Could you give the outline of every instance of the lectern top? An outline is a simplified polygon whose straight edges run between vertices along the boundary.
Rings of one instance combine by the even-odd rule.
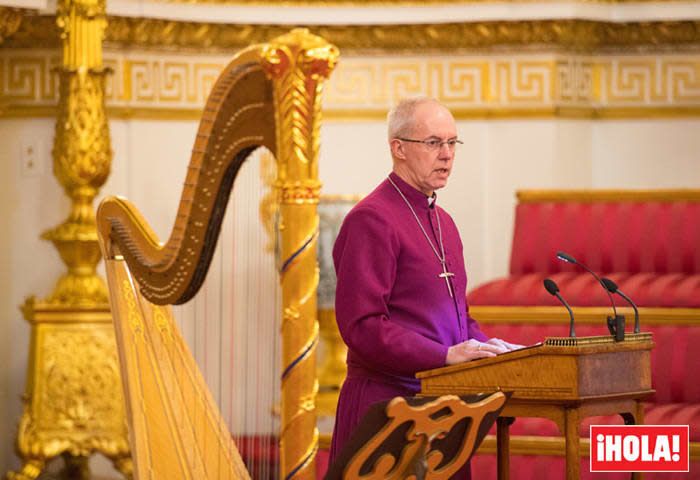
[[[522,359],[534,356],[577,356],[601,353],[607,353],[640,350],[651,350],[654,345],[650,331],[636,334],[627,334],[624,341],[616,342],[613,336],[574,337],[548,337],[543,341],[527,347],[497,355],[455,365],[420,372],[416,373],[416,378],[422,379],[438,375],[443,375],[453,372],[479,368],[490,365]]]

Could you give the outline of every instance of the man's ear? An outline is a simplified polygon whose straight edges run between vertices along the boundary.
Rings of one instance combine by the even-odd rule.
[[[392,139],[389,143],[392,155],[395,158],[401,159],[405,159],[406,156],[404,150],[404,143],[397,139]]]

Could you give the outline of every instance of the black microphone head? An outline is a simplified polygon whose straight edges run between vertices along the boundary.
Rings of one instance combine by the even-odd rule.
[[[577,262],[575,258],[561,251],[557,251],[557,258],[573,264],[577,264]]]
[[[618,287],[616,283],[608,278],[603,277],[602,279],[601,277],[601,282],[606,289],[611,293],[616,293],[618,289]]]
[[[545,289],[553,296],[555,295],[559,292],[559,288],[557,284],[552,280],[549,278],[547,278],[543,281]]]

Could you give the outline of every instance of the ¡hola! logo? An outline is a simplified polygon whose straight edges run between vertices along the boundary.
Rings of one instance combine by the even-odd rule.
[[[689,472],[689,425],[631,425],[627,426],[593,425],[590,428],[590,472]]]

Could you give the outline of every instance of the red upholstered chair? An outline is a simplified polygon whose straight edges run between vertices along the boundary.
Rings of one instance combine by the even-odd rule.
[[[568,312],[543,287],[543,279],[549,277],[558,283],[562,295],[574,308],[577,336],[606,335],[605,317],[611,313],[610,301],[605,291],[592,276],[579,267],[556,259],[556,251],[564,251],[602,276],[610,277],[639,307],[641,331],[652,331],[655,344],[652,354],[652,385],[656,392],[645,405],[645,424],[681,424],[690,426],[691,474],[682,478],[700,478],[700,380],[697,372],[700,366],[700,213],[700,190],[666,190],[658,191],[518,191],[509,276],[480,285],[468,293],[470,311],[487,334],[526,344],[534,343],[548,336],[568,336]],[[541,419],[518,419],[511,428],[511,470],[513,479],[560,478],[563,471],[563,443],[556,436],[560,435],[554,423]],[[483,472],[478,478],[495,478],[487,472],[495,471],[495,457],[482,452],[493,452],[493,443],[487,440],[474,462],[474,470]],[[583,422],[581,434],[587,443],[589,425],[597,423],[623,423],[620,417],[596,417]],[[614,296],[618,311],[625,314],[629,332],[634,319],[633,312],[619,296]],[[581,467],[582,478],[591,478],[586,457]],[[597,474],[594,478],[629,478],[613,474]],[[663,475],[647,474],[647,478],[669,478]]]

